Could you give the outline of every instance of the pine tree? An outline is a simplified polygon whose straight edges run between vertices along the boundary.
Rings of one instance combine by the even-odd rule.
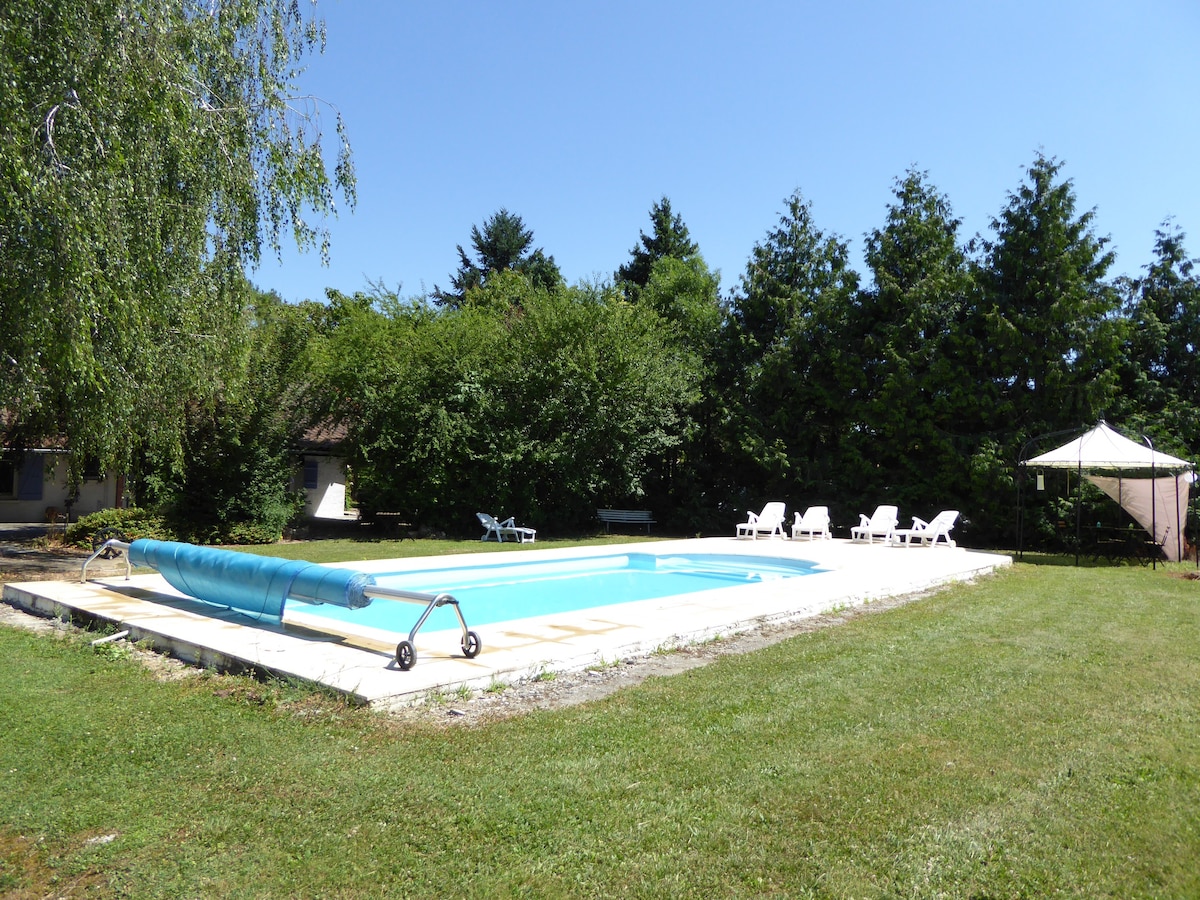
[[[439,305],[457,308],[465,304],[471,290],[482,288],[493,273],[514,271],[525,275],[534,287],[549,290],[562,286],[562,277],[552,256],[547,256],[541,248],[529,250],[533,243],[533,231],[525,227],[521,217],[502,208],[484,222],[482,227],[472,226],[471,237],[474,259],[458,244],[457,249],[460,261],[459,269],[450,277],[451,290],[444,291],[436,287],[432,295]]]
[[[615,281],[632,287],[634,291],[645,287],[650,279],[654,264],[659,259],[670,257],[686,262],[698,254],[698,247],[690,238],[688,230],[680,215],[673,213],[669,199],[665,195],[651,207],[650,214],[653,230],[650,236],[641,231],[639,236],[640,244],[630,251],[630,261],[619,268],[615,275]]]
[[[1094,422],[1112,401],[1115,384],[1115,366],[1119,349],[1119,328],[1113,317],[1119,305],[1115,288],[1104,280],[1115,254],[1105,248],[1109,240],[1093,234],[1094,210],[1077,215],[1073,182],[1059,179],[1062,164],[1039,155],[1028,170],[1028,182],[1012,195],[993,227],[995,239],[984,244],[985,258],[979,276],[982,290],[973,325],[982,366],[980,383],[989,413],[982,427],[991,433],[1032,435]]]

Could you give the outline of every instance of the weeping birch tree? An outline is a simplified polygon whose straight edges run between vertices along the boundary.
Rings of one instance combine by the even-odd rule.
[[[353,203],[355,180],[344,126],[334,109],[297,95],[296,84],[305,57],[323,51],[323,25],[293,0],[8,0],[0,13],[0,355],[0,399],[6,443],[18,445],[52,434],[66,437],[76,470],[85,458],[121,468],[140,450],[179,456],[187,402],[203,402],[225,388],[226,359],[240,352],[246,329],[244,273],[266,247],[277,251],[289,233],[301,248],[328,254],[328,235],[317,222],[336,211],[338,197]],[[322,113],[332,119],[336,137],[322,134]],[[327,166],[325,147],[335,147],[336,163]]]

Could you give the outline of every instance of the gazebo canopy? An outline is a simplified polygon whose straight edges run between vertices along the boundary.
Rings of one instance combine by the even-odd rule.
[[[1193,463],[1153,450],[1148,446],[1126,438],[1101,421],[1097,426],[1079,437],[1057,448],[1025,461],[1025,465],[1049,468],[1079,468],[1095,470],[1109,470],[1156,469],[1164,473],[1193,469]]]
[[[1064,445],[1023,462],[1025,466],[1049,468],[1088,470],[1088,478],[1123,508],[1149,532],[1169,560],[1178,562],[1185,552],[1184,527],[1194,466],[1191,462],[1156,451],[1146,445],[1126,438],[1101,421],[1096,427]]]

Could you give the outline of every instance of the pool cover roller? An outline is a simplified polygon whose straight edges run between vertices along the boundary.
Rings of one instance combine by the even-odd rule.
[[[470,659],[478,655],[483,646],[477,633],[469,630],[457,599],[446,593],[434,594],[377,586],[373,576],[343,568],[334,568],[297,560],[284,560],[217,548],[141,538],[130,543],[115,537],[104,538],[81,568],[80,582],[86,583],[88,565],[97,558],[126,554],[126,579],[135,565],[153,568],[173,587],[185,594],[211,604],[281,621],[285,602],[288,597],[310,603],[327,603],[355,610],[369,605],[375,598],[423,604],[426,608],[405,639],[396,646],[395,660],[401,670],[411,669],[416,660],[414,638],[435,608],[451,605],[461,626],[463,655]]]
[[[215,605],[230,607],[251,614],[281,618],[285,601],[289,597],[312,603],[327,603],[354,609],[368,606],[372,601],[363,591],[374,583],[374,577],[347,569],[324,566],[308,562],[266,557],[218,548],[139,538],[128,545],[128,558],[131,565],[153,567],[172,586],[183,593]]]

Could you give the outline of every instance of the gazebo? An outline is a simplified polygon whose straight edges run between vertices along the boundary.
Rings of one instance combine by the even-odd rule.
[[[1148,439],[1140,444],[1121,435],[1102,420],[1095,427],[1058,448],[1019,462],[1020,466],[1056,469],[1076,469],[1081,484],[1084,476],[1126,510],[1151,536],[1169,561],[1180,561],[1185,553],[1184,527],[1186,523],[1190,486],[1195,479],[1193,463],[1156,451]]]

